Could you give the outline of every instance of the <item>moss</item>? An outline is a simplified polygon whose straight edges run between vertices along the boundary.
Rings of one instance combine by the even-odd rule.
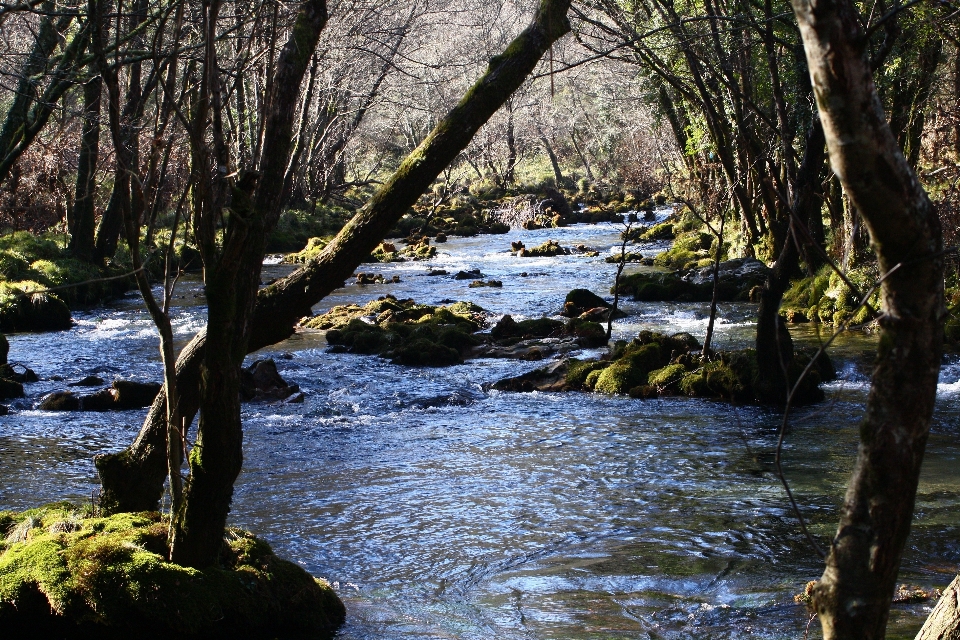
[[[686,368],[681,364],[671,364],[656,370],[649,373],[647,381],[649,385],[656,387],[659,392],[675,386],[686,374]]]
[[[639,235],[639,239],[643,241],[669,240],[674,238],[674,226],[673,222],[663,222],[650,228]]]
[[[673,247],[659,254],[654,257],[654,265],[672,269],[686,269],[695,267],[697,262],[701,259],[707,257],[705,252],[696,252],[678,247]]]
[[[647,383],[647,377],[649,372],[659,368],[661,357],[660,345],[654,343],[644,345],[632,344],[627,346],[622,356],[609,366],[603,370],[597,379],[594,389],[599,392],[611,394],[625,394],[632,388]]]
[[[588,386],[586,382],[589,375],[595,372],[599,375],[599,371],[607,367],[610,363],[606,361],[595,360],[591,361],[580,361],[572,358],[569,362],[566,378],[566,385],[573,390],[577,390],[585,388],[592,388],[592,384]]]
[[[707,377],[704,371],[700,370],[684,374],[679,382],[678,387],[680,392],[684,395],[695,397],[703,397],[709,395],[709,389],[707,383]]]
[[[593,390],[594,389],[599,378],[605,367],[603,368],[598,368],[590,371],[584,380],[584,386],[586,389]]]
[[[45,287],[39,283],[32,281],[13,282],[0,282],[0,332],[65,330],[73,326],[70,311],[65,302],[55,294],[44,291]]]
[[[504,315],[490,333],[494,339],[500,341],[512,339],[525,339],[555,337],[564,334],[564,326],[563,322],[547,318],[528,319],[517,322],[509,315]]]
[[[344,607],[327,583],[313,578],[297,565],[275,557],[268,544],[243,531],[228,531],[219,567],[199,570],[174,565],[165,560],[167,523],[156,513],[124,513],[105,518],[95,517],[64,503],[16,514],[5,513],[2,517],[8,533],[0,555],[0,625],[10,633],[26,632],[76,636],[119,637],[137,636],[194,638],[232,635],[267,639],[280,635],[331,637],[344,618]]]
[[[525,257],[551,257],[559,255],[566,255],[570,253],[569,249],[563,247],[557,242],[553,240],[549,240],[538,246],[528,249],[523,249],[518,254]]]
[[[595,348],[605,346],[608,342],[606,330],[600,323],[587,320],[582,320],[578,318],[571,318],[564,328],[565,334],[576,337],[578,344],[586,348]]]
[[[308,239],[304,248],[298,252],[289,254],[284,257],[284,262],[295,264],[308,262],[319,256],[326,247],[329,242],[330,238],[324,237],[312,237]]]
[[[483,328],[485,322],[482,308],[467,302],[456,303],[448,307],[416,304],[413,300],[398,300],[391,296],[385,296],[362,307],[354,305],[336,307],[327,313],[304,322],[302,326],[328,330],[326,337],[329,344],[352,353],[383,356],[391,359],[393,363],[411,366],[446,366],[462,362],[462,355],[481,341],[473,334]]]

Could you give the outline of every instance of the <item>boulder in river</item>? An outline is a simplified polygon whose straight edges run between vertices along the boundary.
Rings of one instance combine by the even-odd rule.
[[[162,387],[160,383],[134,381],[116,379],[111,386],[89,394],[77,395],[71,391],[62,391],[54,392],[42,398],[38,409],[52,411],[103,411],[136,409],[150,406]]]
[[[619,341],[606,359],[584,361],[569,359],[562,368],[556,364],[513,378],[503,379],[493,386],[498,389],[520,391],[547,390],[582,390],[644,398],[669,395],[715,398],[741,403],[758,401],[755,386],[757,375],[756,355],[753,350],[717,352],[707,357],[701,356],[699,343],[691,334],[681,333],[668,336],[657,332],[643,331],[631,342]],[[821,354],[794,397],[794,404],[807,404],[824,399],[819,383],[834,379],[835,373],[828,357]],[[799,349],[788,366],[791,380],[795,381],[816,354]]]
[[[712,266],[683,272],[639,272],[621,278],[619,288],[621,295],[632,295],[634,300],[647,302],[664,301],[704,302],[711,301],[713,291]],[[718,300],[722,302],[739,301],[749,301],[754,287],[763,286],[770,269],[760,261],[750,258],[742,258],[721,263],[718,278]]]
[[[241,398],[245,401],[257,401],[284,400],[299,392],[299,386],[295,384],[289,386],[280,375],[273,359],[256,360],[252,365],[241,370]]]

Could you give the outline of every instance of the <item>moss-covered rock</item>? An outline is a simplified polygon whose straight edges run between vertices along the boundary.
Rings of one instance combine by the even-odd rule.
[[[570,250],[562,246],[557,242],[553,240],[549,240],[536,247],[520,249],[516,254],[521,257],[553,257],[559,255],[566,255],[570,254]]]
[[[620,278],[619,288],[621,295],[631,295],[636,301],[711,301],[713,293],[713,267],[711,266],[693,268],[680,272],[640,272]],[[718,275],[718,300],[722,302],[739,301],[749,301],[754,288],[763,284],[767,276],[768,268],[759,261],[747,258],[741,258],[722,262]]]
[[[511,339],[518,339],[516,340],[535,338],[558,337],[564,333],[564,323],[559,321],[548,318],[527,319],[516,322],[511,315],[504,315],[493,328],[490,333],[494,339],[500,341]]]
[[[337,349],[357,354],[378,355],[389,358],[396,364],[412,366],[447,366],[459,363],[472,347],[480,344],[480,339],[473,335],[486,324],[482,308],[463,301],[447,307],[416,304],[413,300],[398,300],[392,296],[385,296],[362,307],[356,305],[340,306],[302,323],[307,328],[327,330],[326,340]]]
[[[132,277],[119,277],[129,272],[129,265],[114,265],[102,267],[78,260],[68,255],[62,244],[62,237],[47,235],[39,236],[23,231],[0,237],[0,314],[0,331],[43,331],[68,329],[72,324],[70,317],[70,307],[95,304],[117,296],[134,286]]]
[[[876,291],[869,296],[868,305],[858,309],[860,301],[854,292],[839,275],[827,265],[822,268],[816,275],[795,281],[784,295],[780,311],[782,316],[791,322],[817,322],[837,325],[845,323],[856,325],[863,324],[873,319],[874,315],[870,308],[880,310],[880,290]],[[869,291],[876,283],[878,276],[875,266],[866,266],[849,271],[845,277],[862,293]]]
[[[0,282],[0,331],[7,332],[42,331],[68,330],[72,325],[71,313],[66,303],[55,294],[47,291],[45,286],[33,281],[23,281],[14,283]]]
[[[312,237],[307,240],[305,247],[298,252],[287,254],[284,258],[284,263],[295,264],[305,263],[319,256],[326,247],[329,242],[330,238],[326,237]]]
[[[201,570],[183,567],[166,561],[167,524],[158,513],[124,513],[108,517],[94,517],[64,502],[20,513],[0,512],[0,524],[6,537],[0,544],[0,625],[9,636],[104,638],[198,638],[221,637],[269,638],[282,637],[331,638],[344,619],[346,610],[328,583],[310,576],[300,566],[275,556],[267,543],[235,528],[226,532],[220,566]]]
[[[636,399],[679,394],[693,397],[722,399],[738,403],[758,402],[756,391],[758,368],[755,350],[717,352],[707,357],[701,354],[702,347],[694,337],[687,333],[668,335],[644,330],[632,342],[617,341],[606,359],[588,361],[568,360],[563,383],[547,375],[541,370],[516,378],[509,378],[498,383],[497,388],[526,391],[546,388],[538,385],[546,385],[551,390],[589,390],[610,394],[628,394]],[[796,405],[818,402],[824,398],[819,383],[835,378],[832,362],[823,353],[813,365],[792,401]],[[790,380],[796,382],[806,366],[815,355],[815,351],[797,351],[789,367]]]
[[[595,348],[605,346],[608,341],[605,328],[599,323],[594,321],[578,318],[571,318],[567,323],[564,328],[566,334],[575,337],[580,345],[586,348]]]

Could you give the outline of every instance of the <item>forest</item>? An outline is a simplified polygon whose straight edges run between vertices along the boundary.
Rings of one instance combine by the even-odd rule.
[[[394,4],[375,0],[12,0],[0,3],[0,627],[12,635],[66,638],[780,638],[960,640],[960,134],[960,6],[952,0],[414,0]]]

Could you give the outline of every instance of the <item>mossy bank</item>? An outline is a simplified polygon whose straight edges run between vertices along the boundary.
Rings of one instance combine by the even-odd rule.
[[[20,513],[0,512],[0,532],[5,536],[0,545],[0,626],[7,637],[128,638],[331,638],[346,616],[344,606],[328,583],[311,576],[299,566],[274,555],[268,543],[237,529],[227,530],[219,566],[196,571],[166,561],[167,523],[158,513],[126,513],[98,518],[67,503],[58,503]]]

